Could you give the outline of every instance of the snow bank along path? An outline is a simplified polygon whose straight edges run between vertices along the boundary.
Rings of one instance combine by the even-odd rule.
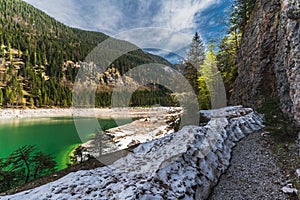
[[[0,198],[4,200],[13,199],[51,199],[55,200],[64,199],[142,199],[198,199],[206,199],[212,188],[217,182],[220,176],[227,168],[229,164],[232,149],[238,141],[247,135],[263,127],[261,115],[248,108],[236,107],[229,107],[225,108],[203,113],[211,119],[208,124],[202,127],[196,126],[186,126],[178,132],[150,142],[142,144],[135,149],[134,152],[110,165],[105,167],[92,170],[74,172],[58,180],[31,190],[25,191],[14,195],[1,197]]]

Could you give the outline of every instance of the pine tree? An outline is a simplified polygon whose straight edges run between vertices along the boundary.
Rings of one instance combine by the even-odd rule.
[[[74,150],[74,151],[72,156],[70,158],[72,162],[72,164],[74,164],[83,163],[85,160],[86,159],[84,155],[84,151],[88,150],[84,147],[80,145]]]
[[[16,172],[10,169],[9,168],[10,163],[6,161],[8,160],[6,159],[0,158],[0,192],[6,191],[14,186],[14,183],[16,179],[19,174]]]
[[[4,105],[3,104],[3,95],[2,88],[0,88],[0,106]]]
[[[55,163],[54,158],[52,155],[43,153],[44,152],[36,152],[32,158],[33,174],[32,177],[34,179],[41,177],[47,174],[54,172],[56,169],[56,161]]]
[[[218,62],[218,68],[222,75],[223,80],[226,88],[227,96],[229,98],[232,92],[233,86],[238,73],[236,61],[236,55],[239,47],[240,41],[240,36],[235,36],[233,32],[224,37],[219,46],[219,51],[217,54],[216,58]]]
[[[34,108],[34,100],[32,96],[30,96],[30,101],[29,99],[30,107],[30,108]]]
[[[251,13],[254,7],[256,0],[234,0],[233,5],[232,3],[233,10],[232,8],[233,12],[231,14],[230,21],[232,25],[230,29],[236,33],[241,32],[243,32],[248,21],[250,19]]]
[[[219,46],[219,51],[217,55],[218,67],[222,75],[226,89],[227,97],[229,98],[232,92],[233,86],[238,73],[237,69],[236,60],[237,53],[240,47],[241,37],[242,39],[243,32],[247,23],[251,16],[251,13],[254,7],[256,0],[234,0],[232,6],[232,12],[229,17],[230,27],[227,35],[224,37]]]
[[[12,153],[10,154],[9,159],[8,157],[10,163],[12,163],[13,167],[13,169],[25,169],[25,182],[26,184],[29,180],[31,172],[30,161],[31,155],[35,149],[35,147],[30,145],[26,145],[26,146],[21,147]]]
[[[193,67],[198,68],[203,62],[205,58],[205,47],[201,39],[200,38],[199,34],[196,32],[190,45],[190,47],[187,56],[186,63],[188,63],[192,64]]]
[[[200,98],[205,100],[203,101],[210,100],[210,102],[200,102],[205,104],[206,105],[210,105],[213,109],[224,107],[226,106],[226,95],[225,90],[220,72],[218,71],[216,57],[214,52],[211,47],[210,47],[207,52],[203,65],[201,65],[200,70],[199,82],[201,83],[200,86]],[[207,85],[206,86],[202,88],[203,84]],[[209,94],[210,97],[206,96]]]
[[[12,49],[10,44],[8,44],[8,48],[9,60],[11,66],[13,61]]]
[[[190,84],[193,88],[197,96],[199,93],[199,82],[198,78],[199,74],[198,73],[200,65],[204,63],[203,62],[205,58],[205,48],[203,43],[200,38],[199,34],[196,32],[190,45],[190,48],[187,54],[187,57],[183,65],[185,78],[189,81]]]
[[[106,149],[107,150],[109,148],[113,148],[114,141],[113,143],[112,138],[110,135],[106,134],[105,130],[108,128],[104,127],[103,130],[99,130],[96,132],[94,137],[93,140],[94,147],[93,147],[95,152],[97,152],[99,157],[103,155]]]

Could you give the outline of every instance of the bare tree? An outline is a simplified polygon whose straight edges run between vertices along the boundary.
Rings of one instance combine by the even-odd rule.
[[[107,134],[106,131],[100,130],[98,130],[93,138],[94,149],[95,149],[99,157],[103,155],[104,151],[108,149],[111,149],[114,143],[113,139],[112,139],[113,137]]]

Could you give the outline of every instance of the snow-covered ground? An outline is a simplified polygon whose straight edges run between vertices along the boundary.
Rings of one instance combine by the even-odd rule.
[[[107,148],[104,148],[102,153],[109,153],[114,151],[126,149],[127,148],[138,144],[148,142],[160,138],[164,137],[174,132],[174,130],[171,124],[170,119],[177,121],[179,124],[180,118],[181,113],[182,115],[182,109],[178,108],[169,109],[161,110],[160,111],[158,116],[156,112],[155,115],[148,114],[148,116],[134,121],[130,123],[107,130],[105,134],[114,138],[107,144]],[[97,157],[99,153],[96,146],[94,147],[97,142],[93,140],[91,140],[81,145],[82,146],[88,149],[88,153],[96,157]]]
[[[231,107],[213,111],[214,114],[206,115],[212,118],[207,125],[202,127],[196,126],[187,126],[183,128],[178,132],[166,136],[140,145],[131,153],[112,164],[112,165],[92,170],[82,171],[71,173],[64,177],[58,180],[28,191],[9,196],[0,197],[0,199],[6,200],[11,199],[56,199],[117,199],[198,199],[204,199],[208,197],[211,189],[217,182],[221,174],[225,171],[229,164],[231,150],[235,143],[252,132],[263,128],[262,116],[249,109],[238,107]]]

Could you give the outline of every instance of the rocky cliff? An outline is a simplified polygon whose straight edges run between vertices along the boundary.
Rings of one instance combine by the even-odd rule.
[[[233,104],[239,104],[256,108],[270,97],[279,101],[281,109],[285,114],[299,122],[300,122],[300,94],[298,90],[300,89],[300,6],[300,0],[257,0],[256,4],[250,19],[245,29],[237,59],[238,63],[238,69],[239,75],[235,83],[234,91],[230,101]]]

